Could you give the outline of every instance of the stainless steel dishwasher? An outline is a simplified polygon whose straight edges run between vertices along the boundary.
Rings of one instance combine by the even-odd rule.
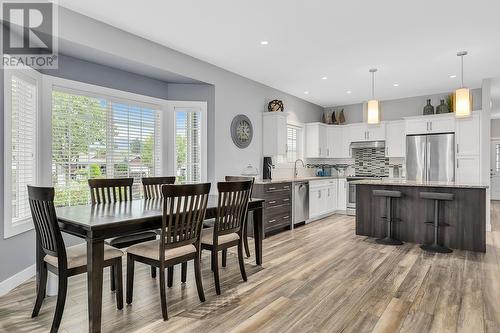
[[[293,224],[295,224],[307,221],[309,218],[309,186],[308,182],[294,182],[293,203]]]

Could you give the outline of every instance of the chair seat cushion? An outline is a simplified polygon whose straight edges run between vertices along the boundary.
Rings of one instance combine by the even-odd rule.
[[[155,260],[159,260],[159,252],[160,240],[155,240],[146,242],[134,245],[128,248],[126,252],[134,255],[151,259]],[[169,260],[184,256],[192,253],[196,253],[196,247],[192,244],[188,244],[180,247],[168,249],[165,250],[165,261]]]
[[[202,229],[201,242],[204,244],[213,245],[213,236],[214,228],[204,228],[206,229]],[[218,244],[223,244],[231,242],[240,239],[239,235],[236,233],[232,233],[228,234],[222,235],[218,237]]]
[[[66,248],[67,264],[68,269],[87,265],[87,250],[86,244],[81,244],[73,246]],[[122,257],[123,253],[122,251],[106,244],[104,244],[104,260],[110,260],[108,259],[118,258]],[[44,256],[44,261],[56,267],[58,266],[58,258],[55,256],[49,255]]]
[[[124,236],[121,236],[109,239],[107,241],[110,245],[119,248],[123,248],[146,241],[155,240],[157,235],[157,231],[151,231],[136,233]]]

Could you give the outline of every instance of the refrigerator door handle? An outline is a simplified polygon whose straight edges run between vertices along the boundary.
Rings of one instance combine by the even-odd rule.
[[[431,144],[428,140],[426,143],[426,181],[429,181],[431,177],[430,178],[431,166]]]

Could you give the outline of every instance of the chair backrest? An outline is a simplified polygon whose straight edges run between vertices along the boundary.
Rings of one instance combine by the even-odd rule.
[[[162,190],[164,201],[161,236],[160,241],[160,261],[164,260],[164,249],[173,248],[194,243],[199,241],[202,226],[207,206],[211,184],[209,183],[203,183],[201,184],[175,185],[163,185]]]
[[[133,178],[117,178],[115,179],[89,179],[88,182],[90,189],[91,196],[91,200],[92,204],[101,203],[111,203],[125,201],[132,201],[132,192]]]
[[[59,261],[65,265],[66,263],[66,252],[64,243],[59,226],[54,205],[54,187],[37,187],[28,185],[28,194],[31,213],[38,241],[38,245],[43,251],[43,252],[49,255],[58,257]]]
[[[214,244],[216,244],[217,236],[236,232],[239,233],[247,213],[248,203],[252,186],[252,181],[248,180],[238,182],[234,181],[218,183],[218,208],[214,228]]]
[[[174,184],[176,179],[173,175],[169,177],[146,177],[142,178],[142,182],[144,191],[144,195],[145,199],[157,199],[162,197],[162,193],[161,186],[164,185]]]
[[[252,185],[250,193],[250,198],[252,198],[253,188],[255,177],[245,176],[225,176],[225,180],[226,182],[243,181],[251,181],[252,183]]]

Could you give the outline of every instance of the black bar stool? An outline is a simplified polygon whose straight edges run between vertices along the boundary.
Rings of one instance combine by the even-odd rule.
[[[392,224],[395,222],[400,220],[393,217],[393,205],[392,205],[394,198],[400,198],[402,194],[400,191],[384,190],[373,190],[372,193],[375,196],[380,197],[384,197],[386,200],[386,214],[385,218],[387,222],[387,233],[385,238],[376,239],[376,242],[380,244],[391,245],[402,245],[403,242],[394,238],[392,234]]]
[[[434,226],[434,242],[431,244],[427,244],[421,245],[421,249],[430,252],[446,253],[450,253],[453,251],[445,246],[439,244],[439,227],[448,226],[450,225],[443,222],[439,223],[439,205],[440,201],[450,201],[454,199],[454,194],[450,193],[423,192],[422,192],[420,192],[420,198],[425,199],[434,200],[435,203],[434,208],[434,220],[429,222],[425,222]]]

